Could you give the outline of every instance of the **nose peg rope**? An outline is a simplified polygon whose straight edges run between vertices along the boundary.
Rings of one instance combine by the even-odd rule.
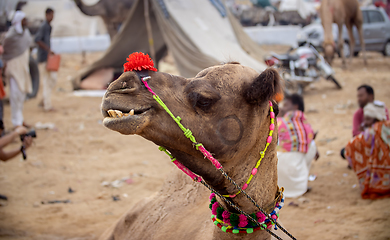
[[[271,222],[275,224],[275,230],[276,226],[292,239],[295,240],[297,239],[293,236],[268,214],[237,184],[234,180],[229,177],[222,167],[218,160],[213,157],[210,152],[205,149],[202,143],[198,143],[190,130],[184,127],[181,123],[181,119],[178,115],[176,118],[169,109],[156,93],[151,89],[146,80],[152,78],[149,76],[141,78],[141,80],[150,93],[152,93],[153,97],[159,104],[171,117],[177,124],[184,134],[206,158],[208,158],[212,163],[222,174],[226,179],[230,182],[252,202]],[[223,200],[230,206],[234,208],[259,226],[259,223],[248,214],[244,212],[232,202],[222,195],[217,192],[202,179],[202,177],[197,175],[187,168],[182,164],[175,159],[165,148],[159,147],[160,150],[165,152],[170,157],[172,162],[181,170],[195,181],[203,184],[207,188],[214,193]],[[268,229],[265,229],[267,232],[279,240],[282,239]]]

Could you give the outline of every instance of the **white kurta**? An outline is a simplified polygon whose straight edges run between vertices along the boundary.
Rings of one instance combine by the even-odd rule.
[[[20,91],[27,94],[32,92],[32,84],[29,67],[29,49],[27,49],[24,53],[19,56],[7,61],[6,73],[7,79],[11,78],[11,77],[15,79],[18,85]]]
[[[10,94],[11,116],[11,121],[14,126],[19,126],[23,125],[24,118],[23,117],[23,107],[26,96],[26,94],[32,92],[32,84],[30,75],[29,70],[29,48],[23,54],[8,61],[7,60],[6,75],[10,85]]]
[[[295,152],[277,152],[278,160],[277,171],[278,169],[278,185],[285,188],[284,195],[291,198],[298,197],[302,195],[307,191],[307,187],[310,167],[312,161],[316,155],[317,149],[314,141],[312,141],[310,145],[309,149],[307,153]]]

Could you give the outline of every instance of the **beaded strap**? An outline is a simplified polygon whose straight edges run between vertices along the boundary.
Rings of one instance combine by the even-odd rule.
[[[257,162],[254,168],[252,169],[251,174],[246,182],[242,187],[242,191],[246,189],[253,178],[257,173],[259,167],[263,158],[264,158],[266,150],[268,149],[268,147],[272,141],[272,137],[275,127],[275,114],[273,109],[273,105],[271,101],[269,101],[270,113],[271,123],[269,127],[269,134],[267,138],[267,142],[265,147],[263,151],[260,152],[260,158]],[[237,196],[237,195],[241,193],[241,190],[239,190],[236,194],[230,195],[223,195],[224,197],[228,197],[233,198]]]
[[[173,163],[181,170],[187,175],[193,179],[193,180],[197,182],[201,182],[202,178],[194,173],[183,165],[183,164],[176,160],[165,148],[160,146],[159,149],[161,151],[165,152],[171,159],[172,163]]]
[[[202,143],[198,143],[190,130],[190,129],[185,128],[181,123],[181,119],[178,115],[176,118],[165,104],[159,97],[149,86],[146,80],[151,78],[152,77],[148,76],[141,79],[147,89],[152,93],[153,97],[163,108],[171,117],[177,124],[187,138],[191,140],[191,141],[195,146],[197,150],[201,151],[204,156],[212,162],[214,166],[218,169],[222,169],[222,165],[219,163],[220,162],[213,157],[212,157],[211,153],[205,149]]]

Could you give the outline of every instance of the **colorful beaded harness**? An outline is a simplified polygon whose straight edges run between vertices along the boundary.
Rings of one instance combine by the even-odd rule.
[[[250,214],[251,217],[257,220],[257,222],[260,226],[253,222],[244,215],[242,214],[231,213],[227,211],[218,203],[214,193],[211,193],[210,197],[210,201],[209,208],[211,209],[212,213],[211,217],[215,225],[219,227],[222,231],[230,233],[252,233],[258,230],[265,229],[271,229],[274,223],[267,219],[265,215],[260,211]],[[272,219],[277,220],[279,216],[279,211],[284,205],[284,195],[280,202],[277,202],[274,209],[270,214]]]
[[[230,182],[239,190],[235,195],[228,195],[228,197],[234,197],[240,193],[244,194],[260,211],[250,215],[241,210],[238,206],[224,196],[219,193],[205,182],[202,178],[187,168],[173,157],[165,148],[160,146],[159,149],[167,154],[175,165],[187,175],[192,178],[195,182],[200,182],[212,192],[210,199],[212,212],[214,216],[212,216],[214,223],[224,231],[234,233],[251,233],[257,230],[265,230],[275,238],[279,240],[282,239],[270,230],[270,226],[275,225],[275,231],[278,227],[285,233],[292,239],[297,240],[277,222],[278,212],[284,203],[283,192],[283,188],[278,190],[278,196],[274,201],[276,206],[274,210],[271,214],[266,213],[245,191],[248,185],[257,171],[268,147],[272,140],[272,134],[275,126],[274,121],[275,116],[273,109],[272,102],[269,100],[271,122],[270,127],[270,131],[265,149],[260,154],[261,156],[247,181],[242,188],[232,179],[227,175],[219,161],[214,158],[209,151],[205,149],[202,143],[198,143],[190,130],[184,127],[181,123],[181,119],[179,116],[175,117],[166,105],[159,97],[149,86],[146,80],[151,79],[150,75],[145,77],[141,77],[141,81],[159,104],[172,118],[177,124],[184,134],[205,157],[210,160],[217,170]],[[124,72],[131,71],[140,71],[145,70],[156,71],[153,62],[148,55],[136,52],[128,56],[127,61],[124,65]],[[240,215],[223,210],[217,201],[215,196],[217,196],[240,213]],[[225,223],[223,213],[225,213],[225,218],[229,213],[229,223]],[[232,218],[234,223],[238,225],[232,225]],[[212,209],[215,204],[215,211]],[[234,216],[238,216],[238,224],[236,217]],[[279,203],[278,198],[281,198]],[[222,225],[223,222],[227,225]]]

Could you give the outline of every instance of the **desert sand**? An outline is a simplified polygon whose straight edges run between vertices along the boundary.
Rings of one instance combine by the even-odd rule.
[[[172,171],[178,171],[165,154],[159,151],[155,145],[138,136],[125,136],[107,129],[102,124],[102,115],[100,111],[101,98],[97,97],[93,98],[73,96],[69,80],[82,66],[81,55],[63,55],[58,85],[52,100],[58,112],[46,113],[38,107],[39,98],[26,101],[24,114],[26,121],[31,124],[42,123],[54,123],[56,128],[48,130],[37,130],[38,137],[28,152],[28,161],[23,161],[20,156],[8,162],[0,162],[0,193],[9,197],[8,201],[0,200],[0,239],[81,240],[95,239],[129,209],[136,206],[137,202],[159,190],[166,176]],[[312,164],[311,174],[316,175],[316,179],[308,184],[313,190],[299,199],[288,199],[280,215],[285,227],[299,239],[323,240],[348,239],[360,239],[381,240],[390,239],[390,199],[372,200],[361,200],[357,179],[353,171],[346,168],[348,164],[339,157],[339,150],[352,138],[352,115],[357,108],[356,99],[356,88],[363,83],[371,84],[375,89],[376,99],[383,101],[390,107],[390,58],[384,58],[380,53],[369,53],[368,66],[364,66],[362,58],[355,58],[348,70],[342,70],[340,60],[336,59],[334,66],[337,78],[343,86],[343,90],[336,90],[334,84],[323,79],[306,89],[305,98],[307,117],[314,129],[319,131],[316,141],[319,148],[320,158]],[[9,105],[5,105],[5,127],[11,129]],[[115,187],[102,185],[102,183],[128,179]],[[53,200],[69,200],[69,203],[46,204]],[[97,58],[100,54],[89,54],[87,64]],[[175,73],[175,68],[168,63],[164,67]],[[19,139],[8,148],[20,146]],[[119,201],[113,201],[113,196],[118,197]],[[74,192],[68,193],[70,187]]]

